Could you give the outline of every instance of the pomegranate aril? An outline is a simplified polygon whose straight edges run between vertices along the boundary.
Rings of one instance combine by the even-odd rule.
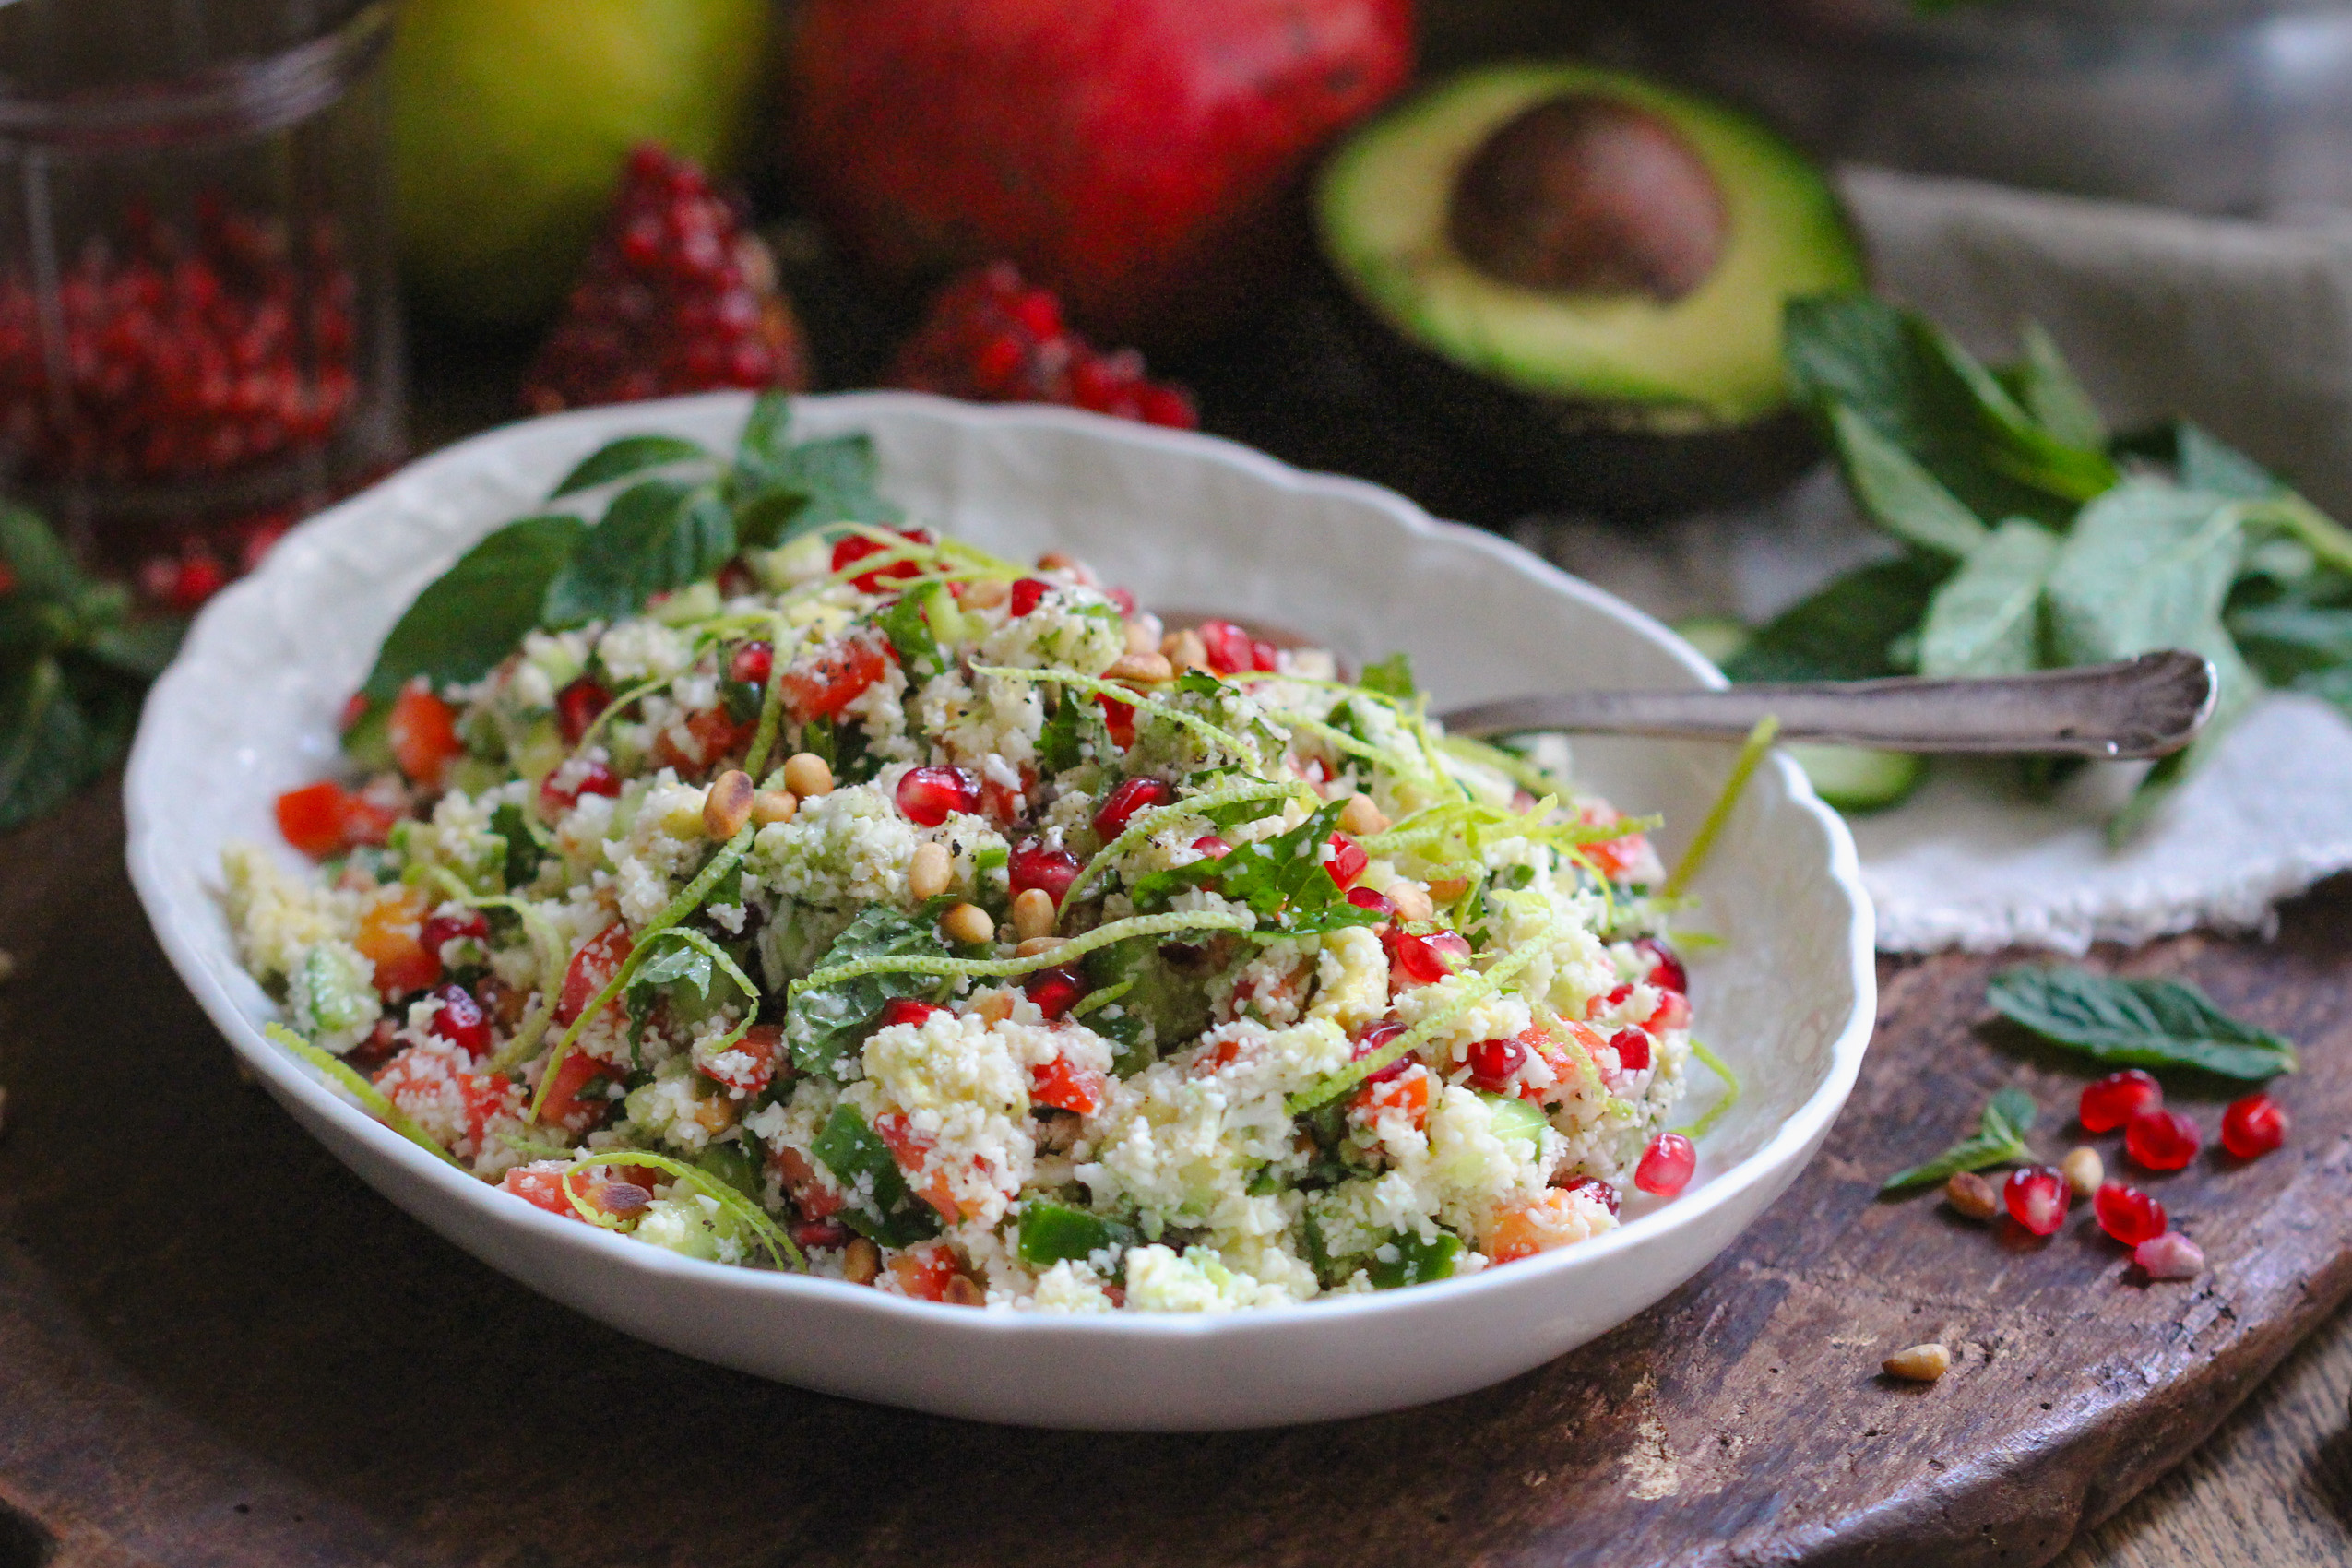
[[[883,1004],[876,1016],[878,1027],[889,1027],[897,1025],[912,1025],[919,1028],[930,1019],[944,1012],[944,1008],[911,998],[893,998]]]
[[[622,782],[607,765],[593,760],[564,765],[548,775],[540,789],[540,799],[544,814],[552,818],[573,810],[581,797],[588,795],[617,797],[622,791]]]
[[[763,686],[768,683],[774,669],[774,649],[768,642],[752,641],[738,647],[729,659],[728,678],[735,682]]]
[[[1272,642],[1262,639],[1253,639],[1251,646],[1252,669],[1263,672],[1272,672],[1277,671],[1279,659],[1279,651]]]
[[[1621,1070],[1630,1073],[1645,1070],[1651,1063],[1652,1047],[1651,1036],[1640,1029],[1623,1029],[1612,1036],[1608,1044],[1618,1052]]]
[[[1600,1201],[1613,1217],[1621,1212],[1621,1197],[1617,1188],[1606,1182],[1589,1175],[1578,1174],[1555,1180],[1550,1184],[1564,1192],[1585,1194]]]
[[[2233,1102],[2225,1110],[2221,1123],[2220,1137],[2225,1150],[2236,1158],[2251,1160],[2282,1147],[2288,1123],[2285,1112],[2266,1093],[2259,1092]]]
[[[2086,1132],[2104,1133],[2124,1126],[2142,1112],[2159,1109],[2163,1102],[2162,1087],[2151,1075],[2140,1069],[2128,1069],[2101,1078],[2082,1089],[2078,1109],[2078,1119]]]
[[[1635,940],[1633,947],[1654,959],[1648,980],[1649,983],[1666,992],[1687,993],[1688,987],[1686,971],[1680,958],[1662,942],[1656,938],[1643,937]]]
[[[1454,932],[1442,931],[1421,935],[1389,927],[1381,933],[1394,972],[1411,984],[1432,984],[1446,978],[1459,962],[1469,956],[1468,941]]]
[[[824,1250],[846,1246],[853,1234],[848,1227],[838,1221],[827,1219],[798,1222],[791,1226],[790,1233],[795,1244],[806,1251]]]
[[[1084,996],[1086,986],[1076,971],[1067,968],[1055,968],[1041,971],[1028,978],[1024,984],[1024,993],[1050,1021],[1061,1018]]]
[[[1350,887],[1363,873],[1370,862],[1370,856],[1353,839],[1335,831],[1328,839],[1330,853],[1324,861],[1324,869],[1337,885],[1343,889]]]
[[[2004,1206],[2013,1219],[2034,1235],[2046,1236],[2055,1233],[2062,1226],[2071,1200],[2071,1189],[2061,1172],[2046,1166],[2031,1166],[2012,1170],[2002,1191]]]
[[[1015,897],[1033,887],[1046,892],[1057,907],[1082,868],[1075,854],[1065,849],[1047,845],[1039,839],[1030,837],[1012,849],[1007,866],[1010,894]]]
[[[1695,1148],[1688,1138],[1676,1133],[1659,1134],[1647,1147],[1636,1168],[1634,1185],[1645,1193],[1669,1197],[1677,1194],[1687,1185],[1695,1169]]]
[[[1124,779],[1111,789],[1092,818],[1097,835],[1106,845],[1126,830],[1134,817],[1145,811],[1167,804],[1175,799],[1173,788],[1161,779],[1139,777]]]
[[[929,766],[911,768],[899,780],[895,796],[897,808],[908,819],[922,826],[938,826],[951,814],[974,813],[979,807],[979,783],[976,777],[965,769]]]
[[[1356,886],[1349,888],[1346,895],[1347,902],[1355,907],[1374,913],[1384,920],[1393,917],[1396,912],[1395,905],[1388,897],[1367,887]]]
[[[577,744],[599,716],[611,705],[611,695],[601,684],[585,676],[571,682],[557,693],[555,707],[559,731],[567,744]]]
[[[1037,578],[1023,578],[1016,581],[1010,588],[1007,603],[1009,615],[1014,618],[1026,617],[1035,611],[1045,596],[1052,590],[1053,585]]]
[[[1371,1025],[1354,1042],[1351,1051],[1351,1060],[1360,1060],[1373,1053],[1407,1031],[1407,1025],[1391,1017]],[[1400,1075],[1415,1063],[1409,1051],[1364,1077],[1362,1083],[1369,1085],[1388,1081]]]
[[[1228,621],[1212,620],[1196,628],[1211,668],[1221,675],[1249,671],[1254,668],[1253,640],[1242,628]]]
[[[2125,1149],[2132,1158],[2148,1170],[2169,1171],[2183,1169],[2192,1160],[2203,1138],[2195,1123],[2181,1113],[2162,1110],[2144,1111],[2132,1119],[2125,1132]]]
[[[1503,1090],[1526,1061],[1527,1054],[1526,1047],[1515,1039],[1499,1038],[1477,1041],[1468,1048],[1467,1061],[1473,1083],[1483,1089]]]
[[[2122,1245],[2134,1247],[2167,1231],[2169,1222],[2162,1204],[2147,1194],[2120,1182],[2107,1182],[2098,1187],[2093,1197],[2094,1213],[2102,1230]]]
[[[477,1059],[488,1053],[492,1044],[492,1028],[474,996],[459,985],[448,981],[429,993],[435,1010],[427,1028],[429,1033],[466,1051],[469,1056]]]
[[[1220,837],[1214,835],[1206,835],[1194,840],[1191,847],[1207,859],[1221,859],[1231,852],[1231,846]]]
[[[428,953],[439,957],[444,944],[465,938],[485,943],[491,934],[488,919],[479,911],[469,910],[458,916],[434,916],[423,921],[420,933],[420,945]]]

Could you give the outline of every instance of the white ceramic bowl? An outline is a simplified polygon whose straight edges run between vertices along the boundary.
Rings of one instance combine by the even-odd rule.
[[[1102,1429],[1211,1430],[1373,1413],[1465,1392],[1521,1372],[1621,1324],[1696,1273],[1790,1182],[1819,1146],[1854,1081],[1874,1015],[1871,921],[1847,833],[1785,760],[1760,771],[1698,883],[1701,927],[1727,940],[1690,955],[1696,1030],[1740,1073],[1745,1096],[1704,1142],[1697,1178],[1675,1201],[1630,1203],[1622,1228],[1582,1245],[1435,1286],[1239,1314],[1057,1316],[934,1306],[832,1282],[695,1262],[546,1214],[459,1173],[374,1123],[260,1033],[276,1008],[239,965],[219,899],[220,849],[234,837],[275,844],[273,797],[332,767],[337,715],[389,625],[418,589],[490,528],[534,507],[574,460],[617,434],[660,428],[724,445],[740,429],[747,400],[725,395],[565,414],[495,431],[435,454],[292,532],[256,574],[214,600],[148,699],[125,781],[130,871],[161,943],[198,1000],[271,1093],[345,1163],[390,1200],[493,1267],[614,1327],[691,1356],[816,1389],[985,1420]],[[1402,498],[1363,483],[1297,472],[1238,445],[1046,408],[985,409],[902,394],[805,399],[796,414],[803,434],[873,433],[886,490],[914,516],[1016,557],[1064,547],[1156,604],[1224,610],[1291,627],[1359,660],[1404,647],[1440,705],[1573,684],[1692,685],[1721,679],[1686,645],[1645,616],[1491,535],[1431,520]],[[1665,812],[1670,857],[1715,797],[1732,754],[1720,744],[1593,741],[1576,746],[1578,774],[1628,810]],[[1694,1106],[1714,1098],[1707,1074],[1694,1068]]]

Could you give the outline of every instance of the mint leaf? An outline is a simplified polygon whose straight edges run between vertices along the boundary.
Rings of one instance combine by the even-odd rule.
[[[2319,606],[2299,596],[2229,612],[2226,622],[2240,650],[2272,684],[2284,684],[2331,667],[2352,663],[2352,606]]]
[[[697,443],[679,437],[652,434],[625,436],[612,441],[582,461],[551,492],[550,500],[654,469],[711,458],[711,454]]]
[[[58,602],[77,600],[89,585],[54,533],[39,515],[19,506],[0,503],[0,553],[15,580],[14,590],[6,598]]]
[[[550,626],[570,626],[599,620],[612,622],[637,612],[654,595],[684,587],[712,574],[738,551],[733,517],[711,487],[654,478],[623,491],[548,587],[542,617]]]
[[[2260,465],[2192,422],[2182,419],[2174,427],[2174,462],[2181,483],[2187,487],[2237,499],[2266,499],[2285,493],[2287,487]]]
[[[711,958],[694,944],[675,938],[675,933],[666,932],[655,939],[659,950],[639,966],[631,978],[630,989],[656,990],[683,981],[691,984],[698,996],[708,997],[714,970]]]
[[[118,761],[127,745],[139,706],[136,685],[101,674],[78,676],[55,655],[43,654],[10,673],[0,692],[0,832],[13,829],[60,806],[72,792]]]
[[[374,702],[389,701],[409,680],[422,675],[435,686],[478,680],[513,651],[524,634],[538,625],[549,588],[589,531],[579,517],[561,514],[524,517],[488,535],[422,591],[386,637],[362,692]]]
[[[97,627],[81,642],[78,651],[116,671],[143,683],[154,680],[173,658],[188,626],[185,619],[175,616],[153,616]]]
[[[793,1063],[801,1071],[838,1080],[842,1062],[858,1045],[885,1002],[901,997],[934,999],[944,994],[950,982],[938,977],[884,971],[814,988],[803,980],[791,985],[786,1011],[785,1034]],[[854,960],[883,956],[952,956],[953,950],[937,930],[938,909],[928,907],[912,914],[878,904],[863,909],[834,942],[811,972]]]
[[[933,596],[946,591],[944,585],[933,582],[903,595],[875,616],[875,622],[889,639],[910,683],[918,684],[944,671],[948,666],[926,613]]]
[[[1890,652],[1895,642],[1918,625],[1949,567],[1925,555],[1912,554],[1864,566],[1842,576],[1756,630],[1746,646],[1721,665],[1727,677],[1740,683],[1870,679],[1901,672],[1901,665]]]
[[[731,485],[742,518],[744,542],[771,549],[814,529],[844,521],[895,524],[903,520],[903,512],[881,497],[876,488],[877,465],[870,437],[859,433],[791,446],[776,457],[742,460]]]
[[[852,1197],[839,1217],[854,1229],[883,1245],[903,1247],[938,1233],[934,1213],[913,1196],[887,1145],[849,1105],[837,1106],[813,1144],[812,1150]]]
[[[1086,757],[1080,720],[1086,708],[1091,706],[1074,692],[1065,690],[1055,693],[1047,699],[1054,704],[1043,725],[1038,743],[1039,760],[1047,775],[1055,775],[1077,766]]]
[[[1919,672],[1930,677],[1994,676],[2024,673],[2039,667],[2041,592],[2061,547],[2058,539],[2037,524],[2014,517],[2006,522],[1935,592],[1920,634]]]
[[[2074,501],[2085,500],[2111,487],[2120,476],[2102,446],[2087,449],[2073,445],[2041,425],[2012,395],[2004,382],[1940,331],[1932,339],[1948,370],[1968,389],[1989,443],[1983,455],[1992,468],[2053,496]],[[2056,350],[2042,339],[2051,355]]]
[[[2057,440],[2082,450],[2104,452],[2110,436],[2095,404],[2064,361],[2054,341],[2038,323],[2028,322],[2020,336],[2024,357],[2012,374],[2018,397],[2036,422]]]
[[[739,440],[736,457],[738,469],[754,469],[770,466],[784,459],[790,447],[791,408],[788,395],[768,390],[756,397]]]
[[[1398,651],[1383,660],[1365,666],[1357,683],[1366,690],[1403,702],[1410,702],[1419,693],[1406,652]]]
[[[2120,485],[2084,508],[2051,569],[2047,588],[2053,651],[2061,664],[2096,663],[2169,647],[2190,648],[2214,658],[2224,683],[2216,724],[2241,707],[2256,685],[2222,624],[2221,612],[2239,566],[2243,542],[2237,507],[2211,495],[2142,478]]]
[[[1995,974],[1988,989],[1989,1004],[2051,1044],[2084,1053],[2102,1064],[2164,1069],[2195,1069],[2235,1079],[2258,1082],[2297,1069],[2296,1052],[2289,1040],[2228,1016],[2197,988],[2180,981],[2105,976],[2075,968],[2016,968]]]
[[[1864,510],[1883,529],[1914,546],[1954,558],[1966,558],[1990,537],[1986,525],[1922,466],[1847,404],[1836,403],[1828,410],[1832,431],[1849,485]]]
[[[1883,1196],[1921,1186],[1942,1182],[1954,1174],[2028,1160],[2031,1153],[2024,1138],[2036,1118],[2036,1109],[2029,1095],[2013,1086],[1995,1094],[1980,1113],[1978,1132],[1928,1162],[1896,1172],[1883,1182],[1879,1191]]]

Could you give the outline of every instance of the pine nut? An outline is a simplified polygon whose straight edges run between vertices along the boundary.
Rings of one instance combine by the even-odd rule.
[[[2061,1170],[2075,1195],[2081,1197],[2090,1197],[2096,1194],[2105,1179],[2104,1163],[2097,1149],[2085,1146],[2070,1151],[2061,1162]]]
[[[798,799],[791,791],[780,790],[764,790],[754,792],[751,811],[752,821],[762,826],[790,822],[797,814]]]
[[[1930,1342],[1909,1348],[1887,1358],[1883,1363],[1883,1372],[1893,1377],[1920,1383],[1933,1383],[1949,1370],[1952,1358],[1948,1348],[1941,1343]]]
[[[1010,1018],[1015,1004],[1014,994],[1010,990],[999,988],[981,994],[975,1002],[971,1012],[991,1028]]]
[[[834,778],[830,766],[825,759],[811,753],[795,754],[784,765],[784,781],[787,788],[802,801],[830,793],[834,787]]]
[[[1141,619],[1127,621],[1125,627],[1125,652],[1130,655],[1155,653],[1159,649],[1160,635],[1148,621]]]
[[[972,581],[965,585],[960,602],[963,607],[982,610],[994,608],[1004,603],[1009,596],[1010,585],[1003,580],[983,578]]]
[[[954,905],[941,919],[941,929],[950,941],[963,945],[976,945],[992,941],[995,933],[994,922],[990,915],[979,906],[966,902]]]
[[[1340,826],[1349,834],[1359,837],[1366,837],[1384,832],[1391,824],[1368,795],[1360,792],[1350,796],[1343,808],[1338,820]]]
[[[1985,1221],[1994,1218],[2001,1207],[1999,1196],[1991,1182],[1975,1172],[1965,1171],[1956,1173],[1947,1181],[1944,1191],[1946,1201],[1954,1210],[1969,1218]]]
[[[1162,641],[1160,650],[1177,671],[1194,668],[1207,669],[1207,659],[1205,642],[1194,629],[1186,628],[1168,635]]]
[[[1104,679],[1146,684],[1164,683],[1175,678],[1174,667],[1167,657],[1157,652],[1123,654],[1105,672]]]
[[[730,769],[722,773],[707,790],[702,814],[705,830],[709,837],[722,842],[732,838],[750,820],[756,790],[747,774],[739,769]]]
[[[1418,884],[1408,881],[1400,881],[1388,887],[1385,894],[1395,908],[1398,918],[1406,921],[1424,921],[1431,920],[1435,911],[1430,893]]]
[[[1034,957],[1051,951],[1064,944],[1066,939],[1049,934],[1023,939],[1016,949],[1016,956],[1024,958]]]
[[[1042,888],[1032,887],[1024,890],[1014,899],[1011,912],[1013,925],[1016,934],[1024,940],[1052,935],[1057,922],[1057,911],[1052,897]]]
[[[1057,550],[1042,552],[1038,558],[1037,566],[1039,571],[1076,571],[1080,564],[1066,552]]]
[[[951,858],[945,847],[936,841],[926,841],[918,846],[911,859],[908,873],[909,891],[917,900],[929,900],[945,892],[952,879],[953,870]]]
[[[942,1300],[944,1304],[969,1307],[985,1306],[985,1293],[969,1277],[958,1274],[950,1278],[943,1291]]]
[[[708,1133],[714,1135],[724,1132],[737,1122],[738,1111],[733,1100],[722,1093],[696,1102],[693,1114],[694,1120]]]
[[[878,1277],[880,1270],[880,1254],[876,1244],[864,1237],[856,1237],[848,1242],[844,1252],[844,1277],[847,1282],[860,1286],[872,1285]]]
[[[1454,878],[1432,880],[1427,884],[1431,897],[1437,904],[1450,904],[1461,898],[1467,892],[1468,885],[1467,879]]]

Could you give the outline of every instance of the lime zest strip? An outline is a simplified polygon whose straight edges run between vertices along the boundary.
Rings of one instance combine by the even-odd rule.
[[[970,673],[1032,683],[1063,684],[1101,695],[1170,721],[1228,754],[1246,761],[1253,751],[1233,734],[1202,719],[1123,685],[1060,667],[1029,670],[993,666],[973,665]]]
[[[1442,750],[1460,759],[1492,769],[1537,795],[1568,795],[1567,783],[1525,758],[1500,747],[1467,736],[1444,735],[1436,742]]]
[[[1124,940],[1196,931],[1250,932],[1257,927],[1253,914],[1213,910],[1168,912],[1111,921],[1029,957],[990,960],[910,955],[873,956],[826,968],[808,975],[800,984],[816,988],[879,973],[900,973],[939,977],[1010,978],[1067,964],[1076,957]]]
[[[1756,723],[1745,741],[1719,794],[1681,858],[1659,892],[1668,898],[1681,896],[1698,873],[1728,823],[1747,785],[1765,757],[1779,730],[1778,718],[1769,715]]]
[[[699,1168],[666,1156],[639,1149],[580,1149],[560,1181],[572,1206],[587,1219],[603,1229],[614,1229],[590,1215],[572,1185],[573,1171],[601,1165],[640,1166],[661,1170],[694,1186],[748,1228],[755,1239],[767,1250],[772,1264],[779,1270],[806,1268],[804,1258],[790,1236],[767,1214],[738,1190]]]
[[[1739,1100],[1742,1091],[1739,1077],[1717,1053],[1694,1038],[1690,1042],[1692,1052],[1723,1081],[1725,1087],[1722,1097],[1694,1122],[1672,1131],[1694,1140],[1704,1137]]]
[[[726,951],[702,932],[687,929],[673,929],[662,933],[682,941],[709,958],[721,973],[745,992],[754,1011],[763,992]]]
[[[1254,802],[1313,797],[1313,791],[1302,782],[1254,782],[1206,792],[1138,814],[1123,832],[1090,859],[1063,894],[1062,908],[1074,907],[1079,897],[1113,861],[1145,842],[1164,826],[1189,816],[1205,816],[1209,810]]]
[[[1132,976],[1102,990],[1090,992],[1070,1009],[1068,1016],[1074,1018],[1081,1017],[1118,1001],[1135,987],[1136,980]]]
[[[774,618],[770,634],[771,667],[753,741],[747,754],[743,771],[755,779],[759,777],[780,728],[783,695],[783,679],[790,663],[784,656],[789,622],[780,614]]]
[[[1364,759],[1393,773],[1433,781],[1423,758],[1357,738],[1323,720],[1294,709],[1272,709],[1269,716],[1287,727],[1313,735],[1337,751]]]
[[[624,691],[592,719],[566,756],[567,761],[585,755],[587,750],[600,740],[610,724],[625,707],[667,686],[677,677],[673,674],[653,677]]]
[[[322,1075],[359,1102],[360,1106],[382,1124],[462,1171],[467,1168],[371,1082],[343,1061],[307,1040],[282,1024],[272,1022],[265,1025],[265,1033],[273,1041],[317,1069]]]

